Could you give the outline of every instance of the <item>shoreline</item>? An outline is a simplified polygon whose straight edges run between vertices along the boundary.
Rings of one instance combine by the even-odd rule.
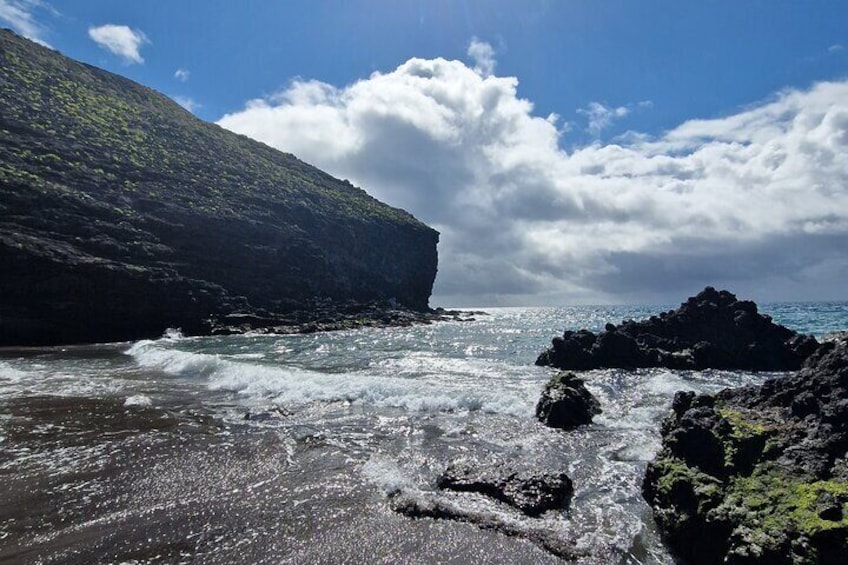
[[[174,328],[186,337],[210,337],[253,333],[265,335],[292,335],[374,328],[406,327],[416,325],[426,325],[438,322],[471,322],[476,320],[475,316],[487,316],[486,312],[479,310],[462,310],[438,308],[420,311],[397,306],[386,307],[376,304],[349,304],[309,312],[299,311],[286,315],[264,313],[234,313],[206,321],[204,331],[184,331],[179,327],[165,327],[156,335],[146,334],[130,339],[121,339],[114,341],[46,343],[40,344],[0,344],[0,358],[11,352],[24,353],[54,349],[64,351],[74,348],[106,347],[121,344],[128,344],[145,339],[158,340]]]

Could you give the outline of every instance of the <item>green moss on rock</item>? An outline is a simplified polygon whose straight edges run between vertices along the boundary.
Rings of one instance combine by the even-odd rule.
[[[744,387],[711,395],[676,397],[674,413],[663,424],[663,447],[647,468],[642,490],[666,542],[684,563],[843,564],[848,553],[848,345],[848,338],[836,343],[822,344],[799,373],[767,381],[760,387]]]

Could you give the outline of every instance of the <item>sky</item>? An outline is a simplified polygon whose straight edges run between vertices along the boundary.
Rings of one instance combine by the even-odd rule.
[[[0,23],[71,57],[122,75],[163,92],[198,117],[279,148],[359,186],[386,203],[405,209],[441,232],[439,270],[431,305],[486,306],[677,302],[710,284],[759,301],[848,300],[848,31],[848,1],[767,0],[680,2],[652,0],[419,0],[277,1],[266,0],[0,0]]]

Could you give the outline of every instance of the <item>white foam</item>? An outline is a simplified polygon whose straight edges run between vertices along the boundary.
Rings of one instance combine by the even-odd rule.
[[[0,360],[0,379],[15,383],[16,383],[21,381],[32,375],[29,372],[21,370],[6,362]]]
[[[392,495],[402,491],[415,488],[413,479],[408,475],[398,466],[396,462],[382,455],[374,454],[362,465],[362,471],[365,477],[383,491],[384,495]]]
[[[189,352],[176,349],[168,340],[148,341],[134,343],[127,352],[140,366],[160,369],[170,374],[192,378],[204,378],[211,390],[233,391],[254,398],[284,404],[306,404],[317,401],[322,402],[344,401],[379,406],[398,407],[417,412],[473,411],[530,416],[538,393],[532,383],[512,389],[492,386],[492,379],[473,383],[453,379],[440,374],[400,377],[373,373],[373,371],[329,374],[290,366],[269,365],[229,359],[216,355]]]
[[[237,359],[259,360],[265,358],[265,353],[240,353],[236,354],[229,355],[230,358]]]
[[[678,374],[663,371],[655,374],[650,377],[644,385],[646,390],[654,394],[663,395],[668,395],[670,400],[673,396],[677,391],[694,391],[698,389],[691,380],[687,380],[683,378]]]
[[[165,330],[163,335],[163,339],[168,339],[174,341],[184,339],[184,336],[180,328],[169,328]]]
[[[166,338],[160,341],[142,340],[132,345],[126,353],[134,358],[140,366],[159,369],[170,374],[185,376],[203,376],[211,374],[218,370],[226,362],[217,355],[203,354],[186,352],[170,348],[168,342],[173,338]]]
[[[141,394],[137,394],[129,397],[125,400],[124,405],[125,407],[138,406],[151,406],[153,403],[151,398],[145,395]]]

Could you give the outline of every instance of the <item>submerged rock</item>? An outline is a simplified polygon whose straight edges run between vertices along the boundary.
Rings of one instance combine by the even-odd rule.
[[[562,537],[556,530],[538,520],[515,520],[495,511],[470,507],[465,504],[432,493],[402,491],[394,494],[390,500],[390,506],[396,512],[412,518],[428,518],[471,523],[482,529],[497,531],[505,535],[524,538],[552,554],[569,561],[575,561],[585,556],[586,552],[578,548],[574,540]]]
[[[769,316],[759,314],[756,304],[750,301],[741,301],[729,292],[708,288],[686,301],[676,310],[662,313],[640,322],[625,321],[618,325],[609,324],[598,334],[585,330],[564,332],[563,336],[554,338],[551,347],[539,355],[535,364],[569,370],[586,370],[600,368],[623,368],[664,367],[674,369],[733,369],[759,371],[780,371],[797,370],[818,345],[813,337],[799,334],[773,322]]]
[[[642,494],[654,510],[655,519],[670,548],[686,563],[844,563],[848,548],[848,338],[822,344],[797,374],[767,381],[761,386],[750,386],[713,395],[676,394],[673,414],[664,422],[662,450],[647,467]]]
[[[569,505],[573,492],[572,480],[564,473],[556,471],[538,471],[516,460],[504,460],[496,457],[482,462],[462,460],[452,462],[436,479],[437,491],[427,491],[409,487],[390,490],[388,494],[390,507],[396,512],[412,518],[429,518],[470,523],[482,528],[529,540],[552,554],[574,561],[585,554],[576,548],[575,538],[559,527],[560,521],[543,514],[550,511],[565,511]]]
[[[453,463],[438,477],[437,486],[442,489],[464,492],[475,492],[495,499],[514,507],[528,516],[537,516],[549,510],[560,510],[565,509],[573,493],[572,480],[564,473],[537,473],[518,470],[507,465],[476,467],[461,463]]]
[[[552,378],[546,385],[536,407],[536,417],[547,426],[562,429],[572,429],[592,422],[593,416],[602,413],[597,399],[586,388],[583,380],[578,378],[572,373],[562,372]]]

